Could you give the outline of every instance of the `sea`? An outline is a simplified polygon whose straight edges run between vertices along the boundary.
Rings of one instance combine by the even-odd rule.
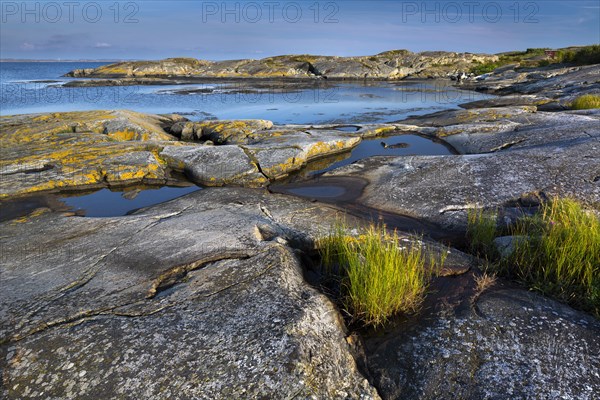
[[[449,81],[413,81],[388,82],[358,81],[329,83],[290,91],[280,82],[265,83],[257,90],[246,90],[244,83],[205,82],[196,84],[175,85],[103,87],[61,87],[61,85],[75,79],[63,76],[74,69],[97,67],[107,63],[89,62],[0,62],[0,115],[91,110],[98,109],[128,109],[142,112],[164,114],[179,113],[193,120],[218,119],[268,119],[277,124],[322,124],[381,123],[399,120],[411,115],[420,115],[451,108],[458,108],[459,104],[482,99],[487,95],[454,88]]]

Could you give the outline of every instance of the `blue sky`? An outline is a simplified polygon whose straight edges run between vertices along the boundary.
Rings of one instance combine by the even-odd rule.
[[[596,1],[520,1],[514,0],[480,1],[348,1],[215,1],[81,1],[67,0],[26,2],[1,0],[0,57],[35,59],[156,59],[179,56],[207,59],[259,58],[281,54],[368,55],[391,49],[408,49],[412,51],[445,50],[494,53],[533,47],[557,47],[600,43],[600,3]]]

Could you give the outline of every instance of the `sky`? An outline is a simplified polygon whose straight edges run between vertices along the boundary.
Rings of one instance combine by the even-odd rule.
[[[369,55],[392,49],[407,49],[413,51],[440,50],[466,52],[494,53],[538,47],[556,48],[600,43],[600,2],[583,0],[493,1],[478,0],[438,1],[359,1],[349,0],[327,1],[271,1],[201,1],[197,0],[177,1],[98,1],[8,1],[2,0],[0,6],[0,58],[39,59],[160,59],[170,57],[190,57],[213,60],[266,57],[283,54],[312,54],[346,56]]]

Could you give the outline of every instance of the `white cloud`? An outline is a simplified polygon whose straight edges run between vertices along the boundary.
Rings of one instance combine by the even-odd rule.
[[[94,48],[108,48],[112,47],[112,45],[108,43],[104,42],[99,42],[95,44]]]
[[[21,46],[21,49],[26,50],[33,50],[37,47],[36,46],[28,42],[24,42]]]

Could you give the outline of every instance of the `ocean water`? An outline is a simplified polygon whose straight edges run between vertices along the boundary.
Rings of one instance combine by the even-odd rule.
[[[485,95],[469,91],[462,91],[452,87],[449,82],[352,82],[306,88],[288,92],[277,82],[265,82],[259,90],[242,90],[244,83],[211,82],[185,85],[70,88],[57,86],[74,79],[62,76],[75,68],[94,68],[104,63],[72,62],[17,62],[13,63],[0,63],[0,94],[1,104],[0,115],[102,109],[127,109],[150,113],[180,113],[193,120],[256,118],[269,119],[279,124],[356,123],[377,123],[395,121],[411,115],[420,115],[450,108],[457,108],[458,104],[485,98]],[[190,94],[176,93],[182,89],[196,93]]]

